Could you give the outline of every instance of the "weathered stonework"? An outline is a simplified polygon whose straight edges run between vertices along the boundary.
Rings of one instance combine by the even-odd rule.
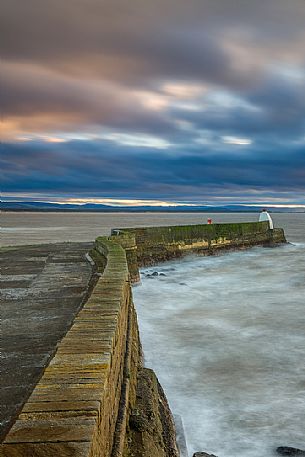
[[[43,374],[45,368],[54,355],[59,341],[64,337],[71,326],[76,316],[89,296],[97,278],[92,267],[86,258],[86,252],[93,247],[93,243],[58,243],[45,245],[6,247],[0,249],[0,350],[0,444],[20,412],[24,403]]]
[[[70,329],[58,345],[57,350],[15,422],[0,447],[0,457],[122,457],[129,449],[130,439],[127,439],[126,431],[130,429],[129,422],[130,413],[134,410],[137,396],[138,372],[142,370],[142,355],[136,314],[132,300],[129,271],[125,251],[119,244],[104,238],[98,238],[91,253],[101,275],[88,300],[78,313]],[[163,445],[156,445],[157,457],[178,456],[178,451],[175,447],[175,430],[169,409],[166,418],[157,415],[155,420],[160,424],[157,437],[153,432],[150,437],[151,445],[167,433],[171,438],[163,441]],[[166,447],[169,442],[174,443],[170,455]],[[161,401],[157,395],[153,398],[157,406]],[[166,399],[162,398],[162,403],[166,405]]]
[[[98,281],[89,299],[75,319],[71,328],[59,344],[57,351],[5,439],[0,449],[0,455],[4,457],[54,456],[109,457],[115,444],[117,421],[119,416],[121,395],[124,383],[129,385],[127,403],[127,407],[134,401],[137,375],[137,368],[140,363],[140,348],[135,310],[132,301],[128,269],[124,250],[117,244],[104,240],[95,244],[95,258],[100,257],[101,265],[106,264],[103,274]],[[126,428],[127,414],[120,435],[121,439]],[[112,456],[122,455],[120,451]]]
[[[192,252],[202,255],[215,255],[218,251],[225,250],[242,249],[257,245],[270,246],[280,243],[286,242],[283,229],[278,229],[270,230],[268,222],[251,222],[249,223],[215,224],[211,224],[162,227],[156,227],[121,229],[113,229],[111,239],[119,243],[126,249],[129,268],[131,276],[131,280],[134,284],[140,280],[139,267],[153,265],[159,262],[181,257]]]

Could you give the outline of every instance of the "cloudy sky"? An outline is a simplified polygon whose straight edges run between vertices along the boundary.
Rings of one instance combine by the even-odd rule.
[[[43,199],[49,201],[98,201],[117,202],[125,200],[222,204],[243,202],[305,205],[305,0],[114,0],[2,0],[0,23],[1,73],[1,189],[7,198]]]

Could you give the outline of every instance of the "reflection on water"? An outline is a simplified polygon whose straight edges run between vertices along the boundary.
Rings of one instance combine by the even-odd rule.
[[[219,257],[191,257],[142,271],[142,286],[134,289],[134,296],[139,318],[142,341],[147,365],[154,368],[168,396],[173,412],[182,415],[186,432],[190,455],[196,451],[205,451],[223,457],[270,457],[274,455],[274,448],[282,445],[305,448],[304,424],[305,418],[305,305],[304,300],[305,244],[300,243],[271,249],[257,248],[247,251],[230,253]],[[145,275],[153,271],[163,272],[166,276],[149,277]],[[301,240],[304,235],[302,226],[295,233],[295,238]]]

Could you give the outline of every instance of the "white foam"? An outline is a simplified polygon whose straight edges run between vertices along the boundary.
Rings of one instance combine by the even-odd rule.
[[[221,457],[270,457],[274,455],[274,447],[287,445],[305,449],[305,441],[303,428],[305,411],[305,375],[304,352],[305,345],[304,282],[305,261],[304,252],[301,246],[286,246],[278,249],[257,248],[250,251],[227,254],[219,257],[198,257],[165,264],[147,270],[163,272],[168,276],[157,276],[152,279],[142,276],[142,285],[134,291],[146,364],[155,370],[165,390],[174,413],[182,416],[190,455],[196,451],[205,451]]]

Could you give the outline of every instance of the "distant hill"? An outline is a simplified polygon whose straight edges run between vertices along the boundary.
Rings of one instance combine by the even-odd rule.
[[[64,204],[41,202],[2,201],[0,204],[0,209],[4,211],[39,211],[67,212],[71,211],[84,212],[162,212],[166,213],[179,212],[186,212],[190,213],[203,212],[209,213],[218,212],[259,212],[261,208],[244,205],[229,205],[213,207],[211,206],[176,206],[178,207],[150,206],[116,206],[116,207],[108,205],[89,203],[80,205],[68,203]],[[304,210],[289,208],[273,208],[273,212],[304,212]],[[272,207],[268,206],[268,209],[272,211]]]
[[[2,201],[0,204],[0,208],[4,210],[17,211],[68,211],[86,211],[95,210],[102,211],[112,207],[106,205],[98,204],[99,205],[93,204],[78,205],[74,204],[62,204],[43,202],[22,202],[14,201],[8,202]]]

